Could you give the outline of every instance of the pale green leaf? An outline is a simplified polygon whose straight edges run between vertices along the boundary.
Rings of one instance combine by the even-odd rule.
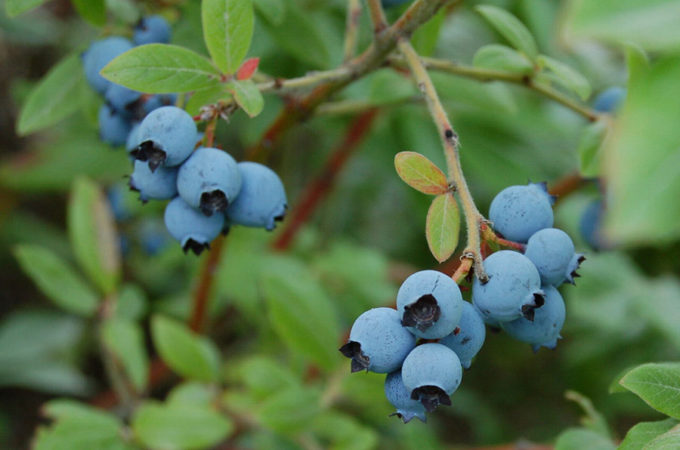
[[[618,450],[636,450],[641,449],[657,437],[665,433],[678,424],[676,419],[669,418],[661,421],[651,422],[642,422],[637,424],[630,429],[621,443],[618,448]]]
[[[140,325],[130,320],[114,318],[105,321],[102,327],[102,339],[107,348],[120,363],[137,391],[140,392],[146,388],[148,378],[149,362],[146,350],[143,331]]]
[[[522,52],[532,60],[537,56],[538,52],[535,40],[526,26],[513,15],[503,9],[489,5],[481,5],[476,7],[476,10],[502,35],[513,47]]]
[[[22,245],[15,248],[15,255],[22,269],[36,284],[43,293],[58,306],[70,312],[85,316],[92,316],[97,309],[99,302],[99,297],[85,281],[64,261],[51,251],[42,247],[31,245]]]
[[[202,15],[203,31],[205,42],[214,62],[225,74],[235,74],[249,49],[254,29],[254,13],[252,0],[202,0]]]
[[[600,175],[601,167],[601,148],[607,132],[607,124],[603,119],[592,124],[587,125],[582,131],[577,151],[579,156],[580,166],[580,172],[583,177],[596,177]]]
[[[136,47],[118,56],[102,69],[101,74],[109,80],[135,90],[150,93],[181,93],[215,86],[219,81],[221,76],[217,68],[208,60],[197,53],[179,46],[164,44],[149,44]]]
[[[17,131],[21,136],[53,125],[78,110],[82,103],[72,100],[78,97],[83,79],[83,68],[79,57],[74,54],[65,58],[52,68],[42,80],[34,88],[22,108],[17,124]]]
[[[504,71],[522,74],[530,74],[533,70],[533,66],[531,62],[526,56],[507,46],[496,44],[490,44],[480,48],[475,54],[473,60],[473,66],[481,68]]]
[[[186,111],[193,116],[197,115],[203,106],[216,103],[221,100],[226,100],[230,98],[230,94],[226,93],[226,86],[222,84],[218,84],[208,88],[194,91],[185,106]]]
[[[264,99],[257,86],[252,80],[244,80],[242,81],[233,81],[227,84],[226,88],[232,93],[236,102],[251,118],[257,116],[262,110],[264,106]]]
[[[8,17],[14,17],[37,7],[43,4],[47,0],[5,0],[5,6]]]
[[[426,222],[426,238],[431,252],[437,261],[441,263],[447,260],[453,253],[457,247],[460,227],[460,220],[459,209],[455,199],[451,193],[447,193],[435,197],[428,211]]]
[[[611,440],[601,434],[591,430],[583,428],[572,428],[566,430],[559,435],[554,448],[556,450],[615,450],[616,446]]]
[[[413,188],[423,193],[433,195],[441,195],[449,190],[448,183],[445,174],[432,162],[424,156],[416,152],[408,151],[398,153],[395,157],[394,162],[396,170],[400,178],[407,184]]]
[[[264,401],[258,411],[258,419],[269,428],[281,433],[293,434],[306,428],[316,415],[320,412],[319,395],[317,391],[307,388],[295,387],[272,394],[268,399]]]
[[[637,395],[653,408],[669,416],[680,419],[680,363],[652,363],[639,366],[633,369],[625,375],[620,381],[621,385]]]
[[[555,76],[555,78],[562,86],[578,95],[583,100],[587,100],[591,93],[591,86],[587,79],[579,72],[567,65],[553,58],[543,55],[539,55],[537,59],[538,64],[549,69]]]
[[[276,25],[280,24],[285,18],[286,10],[286,4],[285,0],[253,0],[254,5],[257,12],[268,21],[273,24]]]
[[[172,370],[185,377],[205,381],[213,381],[217,379],[219,364],[219,353],[213,343],[204,337],[195,334],[184,325],[174,320],[161,316],[153,316],[151,326],[152,337],[154,344],[162,359]]]
[[[645,445],[644,450],[675,450],[680,448],[680,426],[675,426],[675,427]]]
[[[94,25],[99,26],[104,25],[106,21],[106,5],[105,0],[71,0],[76,10],[81,17]]]
[[[74,181],[69,201],[67,214],[68,228],[72,249],[81,268],[105,295],[114,291],[119,280],[121,271],[120,248],[113,217],[108,202],[95,183],[88,179],[81,177]]]

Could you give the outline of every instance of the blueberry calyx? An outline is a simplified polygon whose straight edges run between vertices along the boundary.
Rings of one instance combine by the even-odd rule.
[[[190,238],[186,242],[182,248],[185,254],[190,250],[197,256],[201,254],[205,250],[210,248],[209,243],[200,243]]]
[[[408,327],[414,327],[421,331],[424,331],[430,327],[439,319],[441,312],[440,308],[435,297],[431,294],[427,294],[422,296],[415,302],[405,306],[402,322],[402,325]]]
[[[131,156],[140,161],[148,161],[149,169],[153,172],[164,163],[167,157],[166,152],[156,146],[154,142],[149,140],[143,142],[136,148],[130,152]]]
[[[225,212],[229,204],[228,200],[224,192],[220,189],[207,192],[201,193],[199,208],[206,216],[211,216],[217,212]]]
[[[365,370],[367,371],[370,364],[370,358],[362,352],[360,342],[350,341],[348,343],[342,346],[339,350],[345,357],[351,358],[351,373],[353,373]]]
[[[433,412],[440,404],[443,405],[450,406],[451,402],[450,398],[445,391],[438,387],[434,386],[422,386],[413,390],[411,394],[411,399],[420,401],[425,408],[427,412]]]

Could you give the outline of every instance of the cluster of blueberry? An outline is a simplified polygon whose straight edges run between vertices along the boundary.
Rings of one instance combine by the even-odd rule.
[[[100,108],[98,118],[99,122],[100,138],[111,146],[120,146],[126,143],[141,119],[153,110],[165,105],[174,104],[177,96],[173,94],[155,95],[146,95],[141,92],[135,91],[114,83],[100,76],[100,70],[116,57],[138,45],[153,43],[169,43],[171,34],[170,26],[162,17],[154,15],[142,18],[137,24],[134,29],[132,41],[120,36],[112,36],[93,42],[83,54],[82,58],[85,76],[91,87],[105,98],[105,102]]]
[[[134,161],[134,170],[129,179],[130,188],[138,192],[142,201],[154,200],[171,200],[166,207],[164,217],[167,230],[181,244],[184,251],[191,250],[199,255],[220,232],[226,232],[232,224],[273,230],[276,222],[283,219],[287,208],[286,194],[282,183],[277,174],[264,165],[252,162],[237,163],[226,151],[209,147],[197,147],[200,135],[192,117],[182,109],[172,106],[166,106],[154,110],[145,117],[131,139],[131,143],[128,147],[130,156]]]
[[[388,400],[396,409],[395,414],[406,423],[415,417],[425,421],[425,413],[433,411],[440,404],[451,405],[450,396],[460,384],[463,368],[468,369],[473,358],[483,346],[486,334],[485,324],[503,330],[514,339],[531,344],[535,352],[542,346],[552,348],[556,346],[565,318],[565,304],[556,287],[566,281],[572,283],[584,255],[575,254],[573,242],[564,231],[553,228],[552,198],[543,184],[530,184],[525,186],[511,186],[500,192],[492,202],[489,216],[497,232],[508,239],[525,245],[524,254],[516,251],[502,250],[489,255],[483,264],[489,278],[486,284],[474,279],[470,303],[464,300],[460,288],[453,279],[438,271],[427,270],[414,273],[404,281],[397,294],[396,308],[375,308],[361,314],[352,326],[348,342],[339,349],[351,362],[352,373],[363,370],[386,374],[385,393]]]

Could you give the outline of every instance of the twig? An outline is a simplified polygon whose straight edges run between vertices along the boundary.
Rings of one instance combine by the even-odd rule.
[[[380,0],[367,0],[367,4],[372,24],[374,29],[374,33],[377,34],[383,31],[387,26],[387,22],[385,14]]]
[[[525,248],[524,244],[504,239],[498,236],[491,228],[487,223],[482,223],[480,227],[483,239],[488,242],[492,242],[500,246],[511,248],[518,251],[523,252]]]
[[[577,190],[585,184],[588,181],[582,177],[578,171],[568,174],[555,182],[555,184],[549,189],[549,193],[557,197],[555,202],[557,202],[573,192]]]
[[[480,224],[483,219],[475,204],[464,177],[459,157],[459,143],[458,138],[439,99],[437,92],[424,66],[419,57],[408,40],[402,39],[399,43],[399,49],[405,58],[419,89],[425,97],[427,105],[436,126],[444,148],[449,177],[454,184],[459,197],[466,221],[467,233],[467,245],[463,253],[464,258],[473,259],[475,275],[484,283],[488,278],[482,264],[480,229]]]
[[[369,130],[378,113],[377,109],[372,109],[356,117],[348,128],[344,139],[331,154],[317,177],[308,184],[304,191],[298,204],[292,211],[284,229],[271,246],[275,249],[281,251],[288,248],[299,231],[331,189],[339,173],[353,152],[358,148],[360,143]]]
[[[361,0],[348,0],[348,5],[346,21],[346,26],[344,48],[344,60],[347,61],[354,57],[358,46],[359,32],[359,28],[362,8],[361,4]]]
[[[454,272],[451,277],[458,285],[462,282],[468,274],[471,268],[472,268],[473,260],[469,258],[462,257],[459,265],[455,272]]]

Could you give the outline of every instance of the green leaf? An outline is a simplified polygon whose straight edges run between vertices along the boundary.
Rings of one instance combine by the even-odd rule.
[[[148,44],[136,47],[118,56],[102,69],[101,73],[105,78],[134,90],[150,93],[181,93],[215,86],[220,80],[220,74],[210,61],[197,53],[179,46],[163,44]]]
[[[533,70],[533,66],[530,60],[524,55],[506,46],[497,44],[490,44],[480,48],[475,54],[473,60],[473,65],[477,67],[495,70],[500,70],[522,74],[530,74]]]
[[[122,319],[139,320],[143,318],[147,312],[148,306],[148,300],[145,293],[139,286],[131,284],[124,284],[121,288],[118,294],[118,298],[115,305],[115,316]]]
[[[555,445],[555,450],[581,450],[585,449],[592,450],[615,450],[616,446],[612,441],[601,434],[591,430],[583,428],[571,428],[563,432],[559,435]]]
[[[106,23],[106,5],[105,0],[72,0],[73,5],[80,16],[94,25],[101,26]]]
[[[398,153],[395,157],[394,162],[396,170],[400,178],[407,184],[413,188],[423,193],[433,195],[438,195],[446,193],[449,189],[448,182],[444,173],[437,166],[424,156],[416,152],[408,151]]]
[[[608,182],[608,208],[605,220],[605,235],[616,243],[630,245],[669,241],[680,236],[680,209],[671,207],[680,196],[680,135],[677,131],[677,125],[680,121],[680,103],[675,100],[680,97],[680,56],[658,60],[652,68],[637,67],[631,73],[625,102],[614,125],[611,137],[605,145],[605,159],[604,175]]]
[[[68,399],[53,399],[42,405],[41,412],[44,416],[57,421],[67,419],[82,419],[83,421],[96,422],[112,426],[118,427],[120,423],[116,416],[108,412],[74,400]]]
[[[426,222],[426,236],[429,248],[434,257],[440,263],[446,261],[453,253],[457,247],[460,227],[460,222],[459,209],[456,201],[452,193],[447,193],[435,197],[428,211]]]
[[[260,356],[252,356],[236,366],[231,365],[230,378],[237,382],[242,383],[247,387],[250,395],[259,399],[268,398],[273,394],[284,390],[300,386],[300,382],[294,373],[287,367],[271,358]]]
[[[5,3],[6,12],[9,17],[14,17],[37,7],[43,4],[47,0],[6,0]]]
[[[549,69],[555,76],[557,81],[563,86],[578,95],[583,100],[588,99],[591,93],[591,86],[587,79],[580,73],[569,66],[553,58],[543,55],[539,55],[537,59],[538,64]]]
[[[648,51],[659,52],[668,52],[680,50],[680,29],[677,25],[680,21],[680,4],[674,0],[612,0],[584,1],[571,2],[564,21],[565,36],[570,40],[583,39],[596,39],[615,44],[635,44]]]
[[[22,269],[36,284],[43,293],[58,306],[70,312],[88,317],[93,315],[99,303],[99,299],[97,295],[77,273],[64,261],[51,251],[45,248],[33,245],[22,245],[15,248],[15,255]]]
[[[219,368],[219,352],[210,340],[193,333],[184,325],[174,320],[161,316],[154,316],[151,325],[152,338],[155,346],[164,362],[173,370],[184,377],[205,381],[216,381]]]
[[[480,5],[475,8],[513,47],[522,52],[532,60],[536,58],[538,52],[535,40],[528,29],[515,16],[500,8],[489,5]]]
[[[203,33],[206,44],[214,63],[226,74],[234,74],[247,54],[253,34],[254,26],[254,13],[252,0],[202,0],[202,13]]]
[[[78,101],[72,101],[78,98],[83,78],[83,68],[78,56],[74,54],[66,57],[51,69],[32,91],[22,108],[17,124],[17,134],[24,135],[51,126],[78,110],[82,104]]]
[[[434,53],[442,25],[443,25],[447,15],[447,9],[443,8],[422,26],[416,29],[411,39],[411,42],[418,54],[422,56],[432,56]]]
[[[650,442],[644,447],[644,450],[671,450],[675,449],[680,448],[680,426],[677,426],[663,434]]]
[[[308,427],[309,423],[320,411],[319,396],[318,392],[308,388],[293,388],[275,393],[262,403],[262,405],[258,412],[258,419],[269,428],[280,433],[293,434],[302,430]]]
[[[221,100],[226,100],[230,98],[230,94],[226,93],[226,86],[222,84],[219,84],[208,88],[199,90],[193,92],[186,105],[186,111],[193,116],[197,115],[200,111],[200,107],[210,104],[214,104]]]
[[[119,243],[112,214],[108,202],[97,186],[91,180],[81,177],[74,181],[68,205],[68,228],[72,249],[81,268],[104,294],[110,294],[115,290],[120,276],[121,266],[119,250]]]
[[[589,398],[575,391],[567,391],[565,394],[565,398],[575,402],[581,407],[585,414],[585,416],[581,418],[581,423],[583,426],[604,436],[610,437],[609,428],[605,418],[601,413],[596,410]]]
[[[228,83],[226,87],[233,95],[237,103],[251,118],[257,116],[262,110],[264,106],[264,99],[257,86],[252,80],[244,80],[242,81],[233,81]]]
[[[620,381],[621,385],[637,395],[649,405],[653,408],[669,416],[680,419],[680,363],[651,363],[639,366],[633,369],[625,375]]]
[[[282,23],[285,17],[286,11],[286,5],[285,0],[253,0],[256,11],[268,21],[274,25],[278,25]]]
[[[665,433],[678,424],[678,420],[670,418],[660,421],[638,423],[629,430],[617,450],[635,450],[645,448],[645,445],[649,443],[657,437]]]
[[[180,448],[211,448],[227,437],[233,430],[233,425],[227,418],[208,408],[184,404],[177,406],[169,406],[148,402],[140,406],[136,411],[132,420],[132,428],[135,435],[146,447],[175,449]]]
[[[187,381],[176,386],[168,395],[166,402],[169,407],[181,407],[184,405],[189,405],[201,407],[210,407],[214,402],[219,392],[218,388],[213,385],[209,385],[194,381]]]
[[[378,446],[379,438],[379,434],[368,426],[363,425],[358,419],[346,414],[335,411],[324,411],[323,413],[316,416],[312,424],[314,432],[322,437],[327,439],[333,442],[331,448],[339,450],[371,450]],[[431,448],[425,445],[421,448]],[[403,448],[407,448],[406,442]]]
[[[113,318],[104,322],[102,329],[102,338],[105,345],[108,349],[121,364],[136,390],[141,393],[146,387],[148,378],[149,362],[146,350],[143,330],[139,324],[130,320]]]
[[[107,8],[114,17],[127,24],[132,25],[139,21],[141,17],[141,12],[139,7],[134,0],[105,0]]]
[[[603,119],[588,125],[583,130],[578,147],[578,151],[580,164],[580,172],[583,177],[599,177],[601,168],[601,148],[607,133],[607,124]]]
[[[261,286],[263,295],[266,300],[270,322],[272,327],[287,345],[303,354],[325,369],[330,369],[339,362],[338,343],[340,332],[331,301],[322,287],[303,267],[289,265],[275,272],[266,273]]]

